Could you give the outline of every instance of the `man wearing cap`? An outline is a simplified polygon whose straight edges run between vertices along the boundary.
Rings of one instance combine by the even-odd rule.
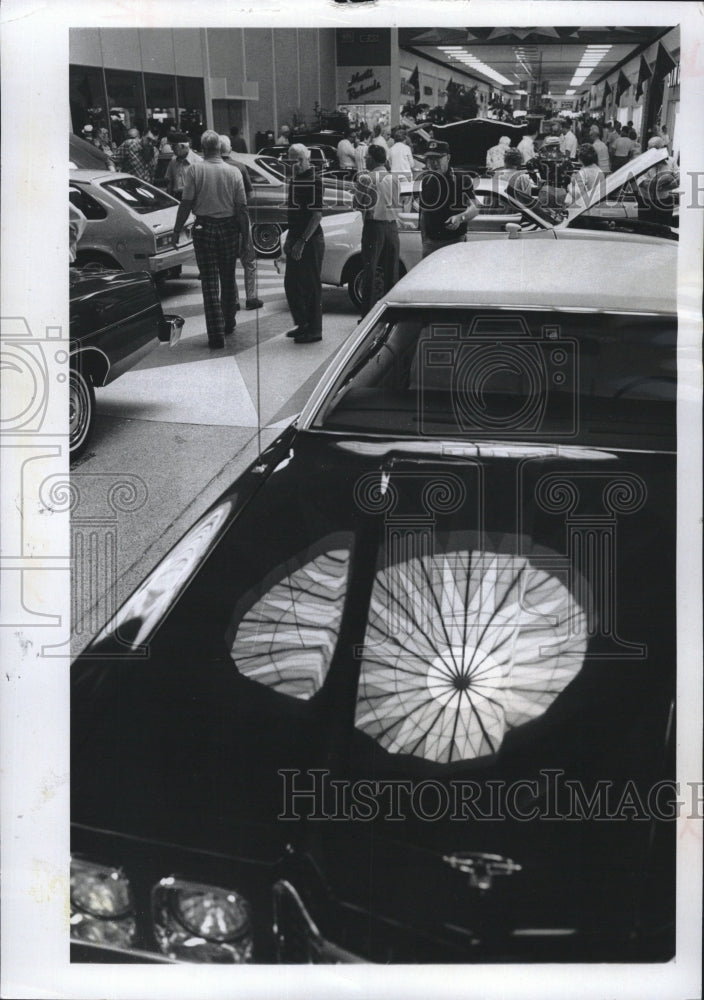
[[[201,277],[208,345],[215,349],[224,347],[224,337],[233,332],[235,325],[235,267],[237,248],[246,202],[244,186],[241,174],[223,161],[220,155],[220,136],[212,130],[205,130],[200,141],[204,157],[187,168],[182,199],[178,209],[173,232],[172,244],[177,249],[180,232],[192,209],[196,217],[193,232],[194,249]]]
[[[358,174],[354,200],[355,207],[362,211],[363,223],[361,250],[363,263],[362,310],[364,316],[379,298],[392,288],[398,279],[399,261],[398,212],[399,208],[398,183],[386,165],[386,153],[381,145],[373,143],[368,149],[366,166],[367,170]],[[381,287],[377,278],[379,268],[383,275]]]
[[[447,143],[431,139],[423,156],[427,168],[422,177],[419,195],[420,225],[423,258],[439,249],[465,240],[467,225],[477,214],[479,210],[469,174],[456,175],[450,166],[450,151]]]
[[[169,137],[174,154],[167,167],[165,176],[167,187],[167,192],[178,200],[182,199],[185,177],[188,166],[200,160],[200,156],[191,150],[189,138],[186,133],[174,133]]]

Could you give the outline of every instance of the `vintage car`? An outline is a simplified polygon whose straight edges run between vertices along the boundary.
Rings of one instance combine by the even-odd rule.
[[[489,149],[497,144],[502,136],[507,136],[511,141],[511,146],[517,146],[530,127],[537,128],[540,122],[539,118],[532,117],[519,124],[514,124],[486,118],[469,119],[444,125],[432,125],[433,139],[449,143],[453,166],[472,170],[481,175],[486,170],[486,155]],[[409,130],[417,152],[422,153],[425,145],[424,138],[430,124],[426,123]]]
[[[130,174],[100,170],[77,169],[69,171],[69,199],[86,217],[87,223],[77,247],[77,264],[98,264],[110,269],[120,268],[126,271],[145,270],[161,281],[179,276],[183,265],[195,263],[195,257],[191,235],[192,217],[182,231],[182,242],[176,250],[172,245],[172,236],[179,203],[164,191]]]
[[[336,148],[328,145],[310,144],[304,143],[310,151],[311,163],[318,169],[324,172],[338,169]],[[283,162],[287,160],[289,145],[278,145],[276,146],[266,147],[259,151],[259,155],[273,158]]]
[[[70,268],[69,440],[71,457],[76,458],[84,451],[89,442],[95,418],[95,388],[109,384],[140,361],[144,356],[161,343],[172,346],[179,341],[184,320],[175,314],[165,315],[152,277],[146,272],[111,272],[94,265],[87,265],[83,268]]]
[[[507,188],[506,181],[499,177],[471,179],[481,212],[469,223],[468,240],[484,239],[487,235],[518,225],[522,231],[542,233],[547,237],[567,238],[575,231],[632,236],[634,241],[653,238],[677,239],[676,231],[639,220],[636,187],[638,178],[667,156],[666,150],[652,149],[607,177],[600,198],[589,201],[579,200],[562,212],[542,206],[536,196],[525,202],[519,201]],[[360,213],[352,212],[325,219],[322,224],[325,240],[325,252],[322,268],[322,283],[338,286],[346,285],[351,302],[359,308],[362,301],[362,266],[361,245],[362,221]],[[420,261],[422,252],[417,201],[420,180],[401,183],[402,210],[399,217],[400,272],[403,276]]]
[[[671,801],[675,746],[676,243],[578,240],[498,238],[444,249],[414,269],[369,313],[333,360],[299,416],[177,543],[72,666],[72,816],[71,935],[73,960],[92,962],[667,962],[675,951],[675,830]]]

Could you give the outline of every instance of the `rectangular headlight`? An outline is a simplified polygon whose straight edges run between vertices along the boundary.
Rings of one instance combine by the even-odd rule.
[[[214,963],[246,963],[252,961],[253,945],[250,903],[235,890],[189,882],[171,876],[162,880],[152,889],[152,918],[155,937],[163,953],[171,958],[183,961]]]
[[[157,253],[171,248],[173,235],[172,231],[156,236],[156,247]]]

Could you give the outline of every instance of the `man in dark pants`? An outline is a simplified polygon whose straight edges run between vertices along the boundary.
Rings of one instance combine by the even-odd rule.
[[[288,234],[284,249],[286,264],[284,287],[289,307],[295,326],[285,334],[297,343],[310,343],[322,340],[322,304],[321,271],[324,249],[324,239],[320,221],[322,216],[323,194],[322,181],[310,165],[310,153],[304,145],[297,143],[289,147],[288,159],[292,166],[292,174],[288,195]]]
[[[204,159],[191,165],[186,172],[182,200],[178,209],[173,235],[173,246],[177,247],[180,232],[192,209],[196,217],[193,233],[194,250],[201,277],[205,316],[209,347],[216,349],[224,347],[224,336],[232,333],[235,327],[235,265],[246,202],[244,186],[241,173],[224,162],[220,155],[220,137],[215,131],[207,130],[201,137],[201,146]]]
[[[399,201],[394,175],[386,168],[386,154],[382,146],[372,143],[367,152],[367,171],[358,176],[354,204],[362,213],[364,221],[361,242],[361,251],[364,270],[362,311],[365,316],[377,300],[387,292],[398,281],[399,261],[398,213]],[[379,267],[382,274],[382,281],[377,280]]]
[[[457,175],[450,169],[450,153],[448,143],[432,140],[428,145],[424,158],[427,169],[422,178],[419,200],[420,212],[420,224],[423,259],[440,248],[464,241],[468,223],[479,211],[471,181],[468,175]]]

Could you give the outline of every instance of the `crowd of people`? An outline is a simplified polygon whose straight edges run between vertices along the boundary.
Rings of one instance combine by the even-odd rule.
[[[174,247],[191,212],[196,216],[192,240],[201,277],[208,345],[217,350],[235,329],[239,298],[234,270],[238,257],[243,264],[247,310],[264,306],[256,291],[256,261],[247,206],[253,188],[246,167],[231,154],[248,150],[237,125],[226,136],[207,129],[199,138],[202,155],[193,151],[189,133],[172,131],[160,138],[153,132],[129,128],[123,142],[115,148],[104,129],[84,134],[118,169],[153,183],[159,154],[171,156],[165,174],[167,191],[180,201],[173,237]],[[402,206],[401,181],[411,180],[417,168],[414,157],[425,163],[418,188],[419,222],[423,257],[465,239],[469,221],[480,211],[469,175],[452,170],[449,144],[430,138],[421,154],[414,152],[407,129],[376,126],[373,130],[350,125],[337,145],[338,175],[354,185],[354,207],[362,214],[363,315],[396,283],[399,273],[399,214]],[[632,124],[583,122],[578,135],[569,119],[550,123],[545,136],[529,130],[514,147],[506,135],[486,153],[487,173],[505,182],[507,192],[523,204],[562,209],[599,192],[607,174],[618,169],[641,150]],[[291,128],[282,124],[276,144],[286,147],[289,166],[285,293],[294,324],[286,335],[298,344],[322,340],[321,270],[324,251],[322,176],[312,167],[309,148],[292,140]],[[679,174],[669,156],[650,170],[640,185],[640,218],[671,226]],[[660,130],[648,140],[648,148],[666,148],[669,139]]]

